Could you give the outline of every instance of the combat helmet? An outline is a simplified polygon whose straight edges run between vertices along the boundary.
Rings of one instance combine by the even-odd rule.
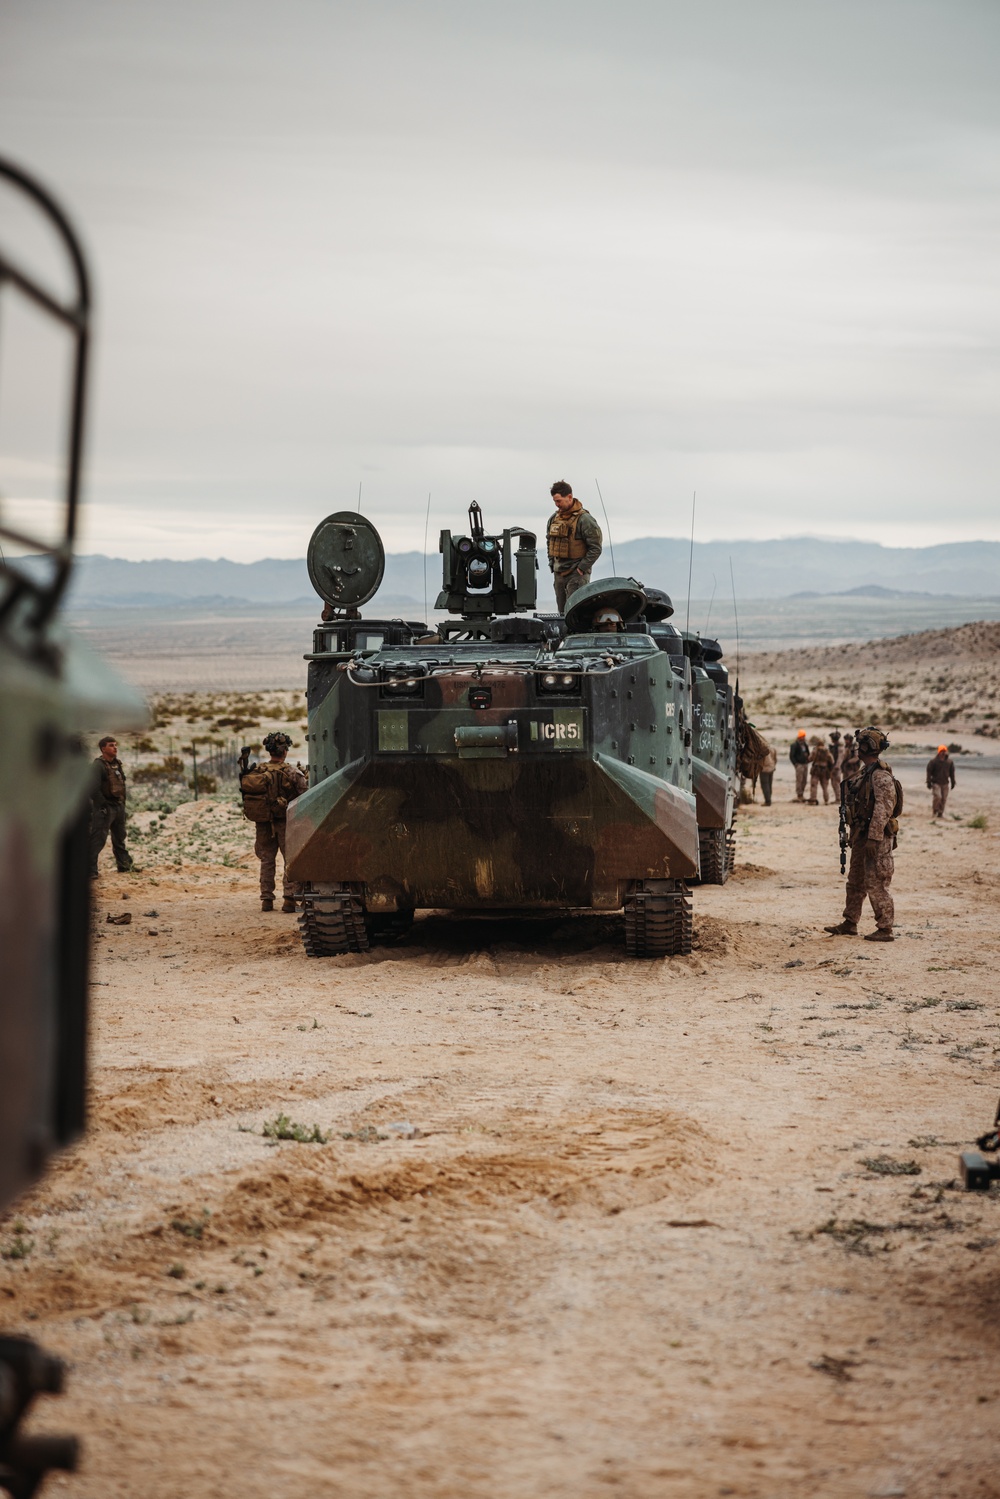
[[[272,754],[279,754],[288,750],[292,743],[291,737],[282,732],[273,732],[264,736],[262,743],[265,750]]]
[[[869,726],[858,731],[855,736],[855,742],[860,753],[878,755],[889,746],[889,739],[883,731],[874,726]]]
[[[599,633],[609,629],[614,632],[622,632],[625,627],[620,611],[612,607],[604,607],[596,611],[592,623],[592,628],[595,632]]]

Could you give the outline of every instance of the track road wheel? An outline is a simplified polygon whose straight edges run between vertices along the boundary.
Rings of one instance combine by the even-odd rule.
[[[701,884],[724,884],[728,873],[726,858],[726,834],[724,829],[703,829],[699,830],[700,878]]]
[[[663,880],[637,881],[625,900],[624,908],[627,955],[632,958],[654,958],[689,954],[692,949],[692,917],[690,893],[682,882]]]
[[[302,906],[298,919],[304,948],[309,957],[335,956],[351,952],[363,952],[369,950],[369,940],[366,926],[364,905],[359,893],[350,887],[329,885],[317,890],[306,890],[299,896]]]

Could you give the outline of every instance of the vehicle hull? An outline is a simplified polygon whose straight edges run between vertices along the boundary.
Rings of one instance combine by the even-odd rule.
[[[369,911],[388,911],[418,907],[515,908],[523,906],[621,908],[628,885],[638,879],[692,879],[698,874],[698,838],[694,795],[611,756],[598,752],[546,758],[381,757],[351,762],[309,789],[289,809],[286,839],[289,873],[296,882],[362,884]]]

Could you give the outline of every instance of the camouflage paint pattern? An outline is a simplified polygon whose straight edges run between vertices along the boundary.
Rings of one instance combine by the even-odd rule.
[[[533,906],[619,908],[629,882],[650,878],[689,879],[698,874],[698,842],[690,747],[691,675],[687,661],[661,653],[647,634],[569,636],[551,653],[533,644],[451,643],[435,646],[387,646],[360,661],[341,652],[320,650],[309,657],[309,720],[310,788],[288,808],[287,847],[289,875],[297,882],[363,884],[369,911],[431,906],[496,908]]]
[[[716,667],[712,676],[703,667],[693,666],[692,671],[692,702],[694,759],[693,776],[699,828],[722,829],[731,826],[734,813],[737,787],[735,723],[733,693],[721,668]]]

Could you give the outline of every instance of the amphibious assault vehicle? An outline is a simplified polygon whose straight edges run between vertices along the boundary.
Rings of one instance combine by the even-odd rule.
[[[68,297],[54,292],[0,245],[0,328],[7,390],[31,390],[31,375],[54,327],[66,337],[69,402],[62,491],[55,531],[44,526],[45,502],[38,500],[35,520],[19,526],[0,508],[0,737],[8,763],[0,786],[0,952],[4,968],[0,992],[0,1213],[42,1174],[54,1150],[77,1137],[85,1123],[90,892],[88,835],[92,765],[82,736],[99,725],[140,726],[146,716],[142,702],[61,624],[58,611],[71,573],[79,504],[90,309],[87,271],[77,237],[62,210],[46,191],[18,167],[0,160],[0,192],[16,192],[37,227],[51,232],[68,265],[72,291]],[[0,1490],[19,1495],[35,1494],[47,1469],[75,1467],[75,1438],[24,1434],[18,1429],[37,1395],[61,1390],[64,1366],[30,1339],[0,1335]],[[15,419],[3,428],[18,458],[42,467],[32,439],[46,411],[26,413],[13,401]],[[63,387],[40,393],[62,401]],[[18,330],[32,341],[19,349]],[[24,307],[39,316],[31,323]]]
[[[536,613],[536,536],[514,527],[489,535],[474,503],[467,536],[442,532],[443,585],[436,607],[453,616],[432,632],[421,622],[360,616],[381,581],[385,558],[379,536],[366,517],[342,511],[321,522],[309,543],[309,575],[326,604],[308,659],[310,788],[289,807],[286,844],[290,877],[300,884],[300,923],[305,949],[313,957],[366,949],[375,932],[405,928],[416,908],[624,911],[627,952],[636,958],[688,952],[692,943],[689,883],[699,876],[699,834],[692,734],[696,679],[717,698],[717,686],[669,620],[668,597],[629,578],[601,579],[572,596],[566,619]],[[600,606],[617,608],[625,627],[617,634],[595,633],[592,622]]]

